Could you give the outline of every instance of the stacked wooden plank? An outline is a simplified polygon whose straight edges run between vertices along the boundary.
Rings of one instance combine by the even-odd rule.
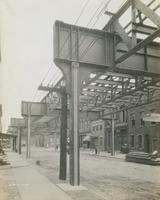
[[[5,153],[1,145],[0,148],[0,166],[3,165],[8,165],[9,163],[7,159],[7,155],[6,157]]]
[[[0,155],[0,166],[3,165],[8,165],[9,163],[7,159],[7,156],[5,155]]]
[[[156,158],[151,155],[151,154],[143,152],[136,152],[135,151],[128,153],[126,156],[126,161],[139,163],[153,165],[160,165],[160,158]]]

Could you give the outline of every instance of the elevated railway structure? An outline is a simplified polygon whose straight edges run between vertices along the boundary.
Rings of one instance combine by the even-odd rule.
[[[114,123],[114,113],[141,105],[148,104],[155,101],[160,101],[160,45],[159,41],[160,31],[160,25],[159,4],[154,5],[155,1],[153,0],[146,4],[139,0],[127,0],[121,8],[115,13],[110,13],[112,16],[108,23],[100,30],[72,25],[59,21],[55,21],[54,32],[54,62],[61,70],[63,74],[63,78],[53,87],[44,85],[40,85],[38,89],[42,90],[49,91],[47,95],[42,100],[42,102],[49,102],[53,101],[56,92],[65,86],[66,93],[68,97],[68,105],[70,110],[71,124],[71,130],[70,134],[71,144],[70,167],[70,183],[73,185],[79,185],[79,145],[78,133],[79,111],[89,110],[90,111],[101,111],[104,116],[109,116]],[[121,24],[121,19],[126,12],[130,12],[130,16],[125,24]],[[114,133],[114,127],[112,131]]]

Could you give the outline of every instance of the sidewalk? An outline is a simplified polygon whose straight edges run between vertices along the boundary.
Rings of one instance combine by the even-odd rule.
[[[0,200],[23,200],[20,197],[18,190],[16,186],[16,184],[14,176],[11,169],[10,165],[4,165],[2,166],[1,164],[0,169]]]
[[[17,154],[12,152],[7,152],[8,157],[9,161],[11,164],[11,168],[13,172],[15,181],[16,181],[16,186],[19,192],[21,199],[22,200],[54,200],[52,199],[59,200],[71,200],[71,198],[54,184],[50,182],[47,178],[42,175],[35,169],[33,165],[23,158]]]

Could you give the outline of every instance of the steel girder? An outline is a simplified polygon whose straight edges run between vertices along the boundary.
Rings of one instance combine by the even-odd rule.
[[[101,32],[101,30],[89,29],[82,27],[67,24],[57,21],[55,24],[54,35],[55,39],[54,44],[55,49],[54,54],[54,59],[57,65],[70,65],[71,62],[75,61],[84,67],[93,66],[93,72],[95,67],[106,69],[96,73],[94,78],[89,77],[83,81],[82,92],[80,99],[82,107],[86,107],[90,105],[91,108],[96,105],[100,107],[107,108],[112,102],[114,106],[120,106],[125,103],[127,106],[132,104],[137,105],[146,101],[154,100],[153,96],[156,92],[156,97],[158,96],[159,86],[159,81],[157,78],[157,82],[153,82],[155,77],[159,77],[160,71],[159,67],[160,51],[160,45],[151,41],[159,34],[159,29],[142,23],[148,18],[152,19],[157,24],[159,23],[155,17],[154,11],[158,9],[160,5],[157,5],[152,11],[149,7],[156,1],[152,0],[147,6],[137,0],[134,1],[136,9],[138,10],[138,14],[135,17],[139,19],[139,23],[134,23],[134,31],[138,33],[143,33],[150,36],[146,40],[142,41],[137,38],[138,44],[132,48],[130,44],[132,38],[128,36],[126,32],[122,31],[122,28],[125,30],[133,22],[129,22],[124,28],[118,23],[118,18],[131,6],[133,1],[128,0],[117,13],[113,15],[111,19]],[[142,88],[136,89],[133,83],[129,82],[133,78],[137,84],[136,77],[142,77]],[[123,78],[120,82],[112,81],[112,76],[119,77],[118,72]],[[100,76],[105,76],[106,72],[115,74],[107,75],[107,80],[99,79]],[[118,27],[116,34],[112,32],[114,26]],[[123,62],[115,65],[114,62],[120,62],[123,57]],[[141,13],[148,15],[142,18]],[[49,93],[43,100],[49,97]],[[126,46],[130,49],[128,53]],[[146,86],[146,82],[148,82],[149,86]],[[131,96],[129,101],[127,97]],[[103,86],[107,84],[110,86]],[[128,79],[126,82],[123,80]],[[113,47],[116,45],[116,49]]]

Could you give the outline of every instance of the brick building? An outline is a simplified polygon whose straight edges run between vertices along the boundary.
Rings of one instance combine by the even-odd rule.
[[[151,152],[155,150],[158,150],[160,153],[160,123],[150,122],[144,122],[143,120],[143,116],[148,113],[160,113],[160,102],[154,102],[146,105],[140,106],[139,106],[128,111],[128,130],[129,136],[128,140],[129,142],[129,146],[131,150],[136,150],[140,151]]]
[[[82,111],[84,112],[80,112],[79,117],[80,118],[79,123],[80,121],[79,126],[79,133],[80,147],[84,147],[89,148],[91,147],[91,125],[92,121],[93,121],[100,118],[100,112],[90,111]]]
[[[109,119],[101,119],[99,120],[93,121],[91,125],[91,129],[93,140],[94,145],[101,151],[106,151],[110,152],[112,147],[111,146],[112,135],[111,124],[111,120]],[[114,117],[115,119],[115,129],[114,133],[115,137],[114,138],[115,146],[115,150],[120,150],[122,145],[128,143],[128,128],[126,111],[122,111],[117,113],[116,113]],[[110,118],[109,116],[108,118]]]

